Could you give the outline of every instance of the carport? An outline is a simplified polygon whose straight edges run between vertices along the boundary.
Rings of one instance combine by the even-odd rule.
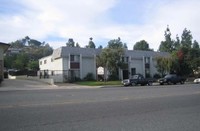
[[[0,84],[2,80],[3,82],[4,77],[4,73],[3,75],[4,71],[3,73],[4,69],[4,65],[3,54],[6,52],[10,45],[5,43],[0,42]]]

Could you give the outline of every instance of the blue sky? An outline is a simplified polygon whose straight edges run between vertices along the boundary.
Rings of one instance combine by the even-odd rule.
[[[83,47],[88,44],[89,38],[93,36],[93,40],[97,46],[102,45],[103,47],[107,46],[107,42],[112,39],[121,38],[122,42],[127,43],[129,49],[131,50],[136,42],[145,39],[149,44],[150,48],[157,50],[162,40],[164,40],[164,31],[169,24],[173,39],[175,39],[177,33],[181,37],[182,32],[185,27],[192,32],[193,40],[200,42],[200,28],[198,28],[200,21],[200,1],[198,0],[0,0],[0,41],[8,43],[28,36],[31,38],[39,40],[42,42],[44,41],[54,48],[57,48],[65,45],[69,38],[73,38],[75,42],[77,42]]]

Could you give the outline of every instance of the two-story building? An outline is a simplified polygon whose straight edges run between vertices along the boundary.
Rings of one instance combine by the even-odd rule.
[[[159,57],[168,57],[169,55],[169,53],[165,52],[158,52],[150,51],[132,50],[127,50],[126,49],[125,54],[122,60],[129,65],[127,69],[120,69],[120,75],[119,75],[121,79],[131,78],[134,74],[141,74],[145,77],[153,77],[153,75],[158,73],[157,71],[156,64],[157,66],[156,58]]]
[[[67,81],[72,78],[78,78],[83,79],[88,73],[92,73],[96,80],[96,55],[101,51],[94,49],[87,48],[67,47],[62,47],[54,50],[52,55],[42,58],[39,61],[39,67],[43,74],[40,75],[44,76],[46,74],[48,75],[46,76],[53,78],[55,82],[63,82]]]
[[[101,50],[101,49],[82,48],[72,47],[61,47],[59,48],[54,50],[52,55],[39,59],[40,75],[42,77],[48,77],[53,78],[55,82],[63,82],[67,81],[72,78],[78,78],[83,79],[88,73],[92,73],[96,80],[97,73],[96,56],[100,54]],[[152,76],[157,72],[156,66],[156,62],[155,58],[159,56],[168,56],[169,54],[165,52],[143,51],[129,50],[125,50],[124,58],[123,56],[122,59],[128,65],[126,69],[119,69],[119,79],[123,79],[128,78],[135,74],[139,73],[144,75],[145,77]]]

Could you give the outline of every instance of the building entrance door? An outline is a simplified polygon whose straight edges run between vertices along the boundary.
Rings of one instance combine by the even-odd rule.
[[[128,70],[123,70],[123,79],[128,79],[129,77],[129,75]]]

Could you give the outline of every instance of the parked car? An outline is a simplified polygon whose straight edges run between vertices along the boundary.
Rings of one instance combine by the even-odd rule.
[[[131,86],[138,85],[138,84],[142,86],[147,85],[152,85],[152,84],[154,80],[155,79],[148,78],[144,78],[143,75],[139,74],[137,74],[133,76],[133,78],[128,79],[124,79],[122,82],[123,85],[126,86]]]
[[[199,82],[200,84],[200,78],[196,78],[194,81],[194,83],[198,84]]]
[[[157,81],[161,84],[159,85],[168,84],[178,84],[176,83],[185,84],[183,83],[187,80],[186,79],[180,76],[178,76],[175,74],[169,74],[167,75],[163,78],[162,78]]]

